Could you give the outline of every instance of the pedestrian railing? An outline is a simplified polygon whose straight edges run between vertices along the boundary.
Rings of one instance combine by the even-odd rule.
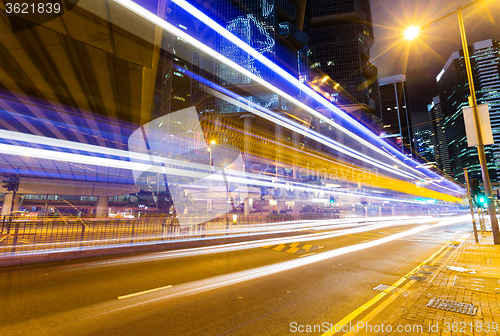
[[[158,243],[170,241],[180,241],[188,239],[200,239],[214,237],[227,237],[239,235],[258,234],[266,234],[278,231],[282,232],[284,228],[288,230],[298,230],[311,226],[310,220],[339,218],[339,214],[307,213],[305,214],[276,214],[243,216],[238,214],[234,219],[232,214],[226,215],[216,218],[191,217],[186,219],[183,226],[179,226],[176,219],[171,217],[116,219],[87,219],[83,218],[42,220],[25,220],[4,218],[0,232],[0,257],[4,257],[16,255],[42,254],[68,251]]]

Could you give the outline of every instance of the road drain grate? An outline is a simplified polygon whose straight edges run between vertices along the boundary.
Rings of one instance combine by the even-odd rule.
[[[442,310],[454,312],[463,314],[472,315],[472,316],[476,314],[477,308],[474,304],[466,303],[461,303],[456,301],[446,300],[435,298],[431,298],[426,306],[430,308],[440,309]]]
[[[430,266],[426,265],[424,265],[420,268],[425,269],[430,271],[434,271],[437,270],[437,267]]]
[[[426,277],[414,275],[413,275],[408,278],[414,280],[419,281],[424,281],[428,278]]]
[[[419,270],[418,273],[426,275],[430,275],[434,273],[432,272],[421,270]]]

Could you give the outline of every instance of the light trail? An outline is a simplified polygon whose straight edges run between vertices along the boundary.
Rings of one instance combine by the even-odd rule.
[[[381,218],[374,218],[366,224],[360,223],[351,219],[344,219],[333,225],[316,227],[316,230],[326,230],[331,229],[337,231],[331,232],[324,232],[304,234],[289,237],[269,238],[245,242],[232,243],[217,245],[184,249],[172,251],[159,252],[143,257],[126,258],[105,262],[92,263],[75,265],[88,267],[101,266],[113,264],[131,263],[147,261],[177,258],[229,252],[257,248],[271,245],[327,239],[346,235],[370,231],[384,228],[407,225],[430,223],[438,221],[438,219],[430,217],[411,217],[405,216],[394,219],[393,217]],[[311,230],[312,227],[305,227],[302,231]],[[301,231],[295,228],[290,228],[290,231]],[[281,231],[280,233],[285,233],[288,231]],[[131,246],[125,244],[123,246]],[[332,221],[326,221],[331,223]]]
[[[27,155],[38,158],[83,164],[90,164],[99,166],[157,173],[174,175],[200,179],[203,178],[220,182],[224,181],[222,174],[211,174],[206,176],[211,166],[156,156],[154,158],[157,165],[149,163],[132,162],[127,159],[131,156],[145,162],[151,162],[151,156],[144,154],[86,144],[82,144],[65,140],[55,139],[3,130],[0,130],[0,136],[9,137],[14,140],[20,140],[25,136],[24,141],[72,149],[84,150],[102,154],[122,157],[123,160],[90,156],[72,153],[60,152],[44,149],[14,145],[0,144],[0,152],[13,155]],[[266,178],[261,175],[242,173],[227,169],[227,180],[231,182],[310,192],[316,191],[327,192],[331,194],[365,197],[371,199],[398,202],[420,204],[416,201],[406,200],[390,197],[384,197],[352,193],[348,194],[340,191],[333,191],[327,187],[313,186],[303,183],[291,182],[285,179],[277,179],[272,177]],[[436,198],[455,202],[459,199],[443,194],[441,199],[438,195],[429,195],[428,198]],[[181,167],[177,168],[160,166],[161,163]],[[431,189],[420,188],[423,192]],[[244,179],[238,176],[245,175]]]
[[[306,105],[252,73],[225,57],[176,27],[155,15],[139,5],[129,0],[113,0],[117,3],[154,24],[182,39],[197,49],[229,66],[260,84],[264,87],[292,102],[314,116],[378,153],[391,160],[401,164],[401,160],[395,157],[401,154],[364,127],[354,121],[343,112],[328,101],[311,90],[259,53],[243,42],[188,3],[182,0],[174,0],[174,2],[189,13],[194,14],[206,24],[221,35],[227,38],[251,55],[269,67],[305,92],[308,92],[310,96],[321,102],[325,106],[368,134],[378,143],[388,147],[394,151],[393,156],[383,150],[330,120]],[[414,171],[418,174],[422,173],[413,167],[406,165],[406,167]],[[433,176],[439,176],[427,169],[427,173]],[[410,160],[415,166],[420,164],[412,160]],[[464,192],[457,186],[456,192]],[[403,157],[404,163],[409,158]],[[398,168],[395,168],[404,173],[406,172]]]
[[[378,153],[390,159],[399,163],[406,161],[410,161],[414,166],[406,166],[418,174],[423,173],[414,168],[420,164],[416,160],[410,159],[383,141],[375,134],[370,130],[356,121],[354,119],[306,85],[301,82],[264,56],[214,21],[188,2],[184,0],[171,0],[176,4],[195,17],[199,19],[216,32],[230,41],[286,80],[293,85],[313,98],[318,102],[347,121],[352,125],[371,137],[375,141],[391,150],[393,155],[389,155],[381,149],[339,125],[290,95],[269,84],[264,80],[245,69],[241,67],[234,70],[243,70],[245,75],[278,94],[289,100],[294,102],[295,105],[299,106],[310,114],[316,117]],[[144,9],[141,13],[136,13],[151,21],[158,17]],[[125,3],[134,3],[128,0],[113,0],[126,6]],[[426,173],[439,177],[440,176],[426,168]],[[455,191],[462,191],[458,185],[453,185],[457,188]],[[219,53],[219,57],[223,57]]]
[[[100,313],[87,316],[83,319],[93,318],[148,304],[162,300],[171,299],[176,297],[193,295],[251,280],[312,264],[323,261],[343,255],[359,251],[380,245],[421,232],[441,226],[456,224],[464,220],[466,218],[452,218],[454,219],[444,221],[432,226],[427,224],[419,226],[410,230],[372,241],[344,247],[330,251],[328,251],[285,262],[260,267],[252,269],[214,277],[178,285],[173,288],[174,293],[167,295],[159,295],[151,299],[144,300],[142,296],[134,298],[135,302],[118,308],[105,310]],[[155,294],[152,293],[145,297],[150,297]],[[102,306],[104,309],[108,306]]]

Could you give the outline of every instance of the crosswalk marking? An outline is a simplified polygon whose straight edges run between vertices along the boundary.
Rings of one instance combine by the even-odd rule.
[[[287,252],[285,253],[298,254],[308,252],[318,249],[323,248],[323,246],[318,246],[309,244],[301,243],[291,243],[289,244],[283,244],[267,246],[262,247],[262,248],[269,249],[274,251]]]

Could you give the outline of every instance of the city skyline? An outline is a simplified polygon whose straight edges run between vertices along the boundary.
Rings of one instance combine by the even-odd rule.
[[[457,6],[464,6],[472,2],[467,0],[443,1],[428,0],[415,2],[411,1],[372,0],[372,7],[375,42],[371,50],[371,60],[379,70],[379,77],[386,77],[402,73],[407,76],[410,104],[414,118],[414,125],[416,129],[428,126],[427,106],[438,93],[438,89],[435,79],[452,52],[462,49],[457,19],[455,14],[426,27],[418,39],[409,43],[403,39],[404,30],[409,26],[422,26],[456,10]],[[464,10],[464,18],[468,44],[471,45],[476,42],[488,39],[500,39],[500,2],[488,0],[481,4],[474,5]]]

